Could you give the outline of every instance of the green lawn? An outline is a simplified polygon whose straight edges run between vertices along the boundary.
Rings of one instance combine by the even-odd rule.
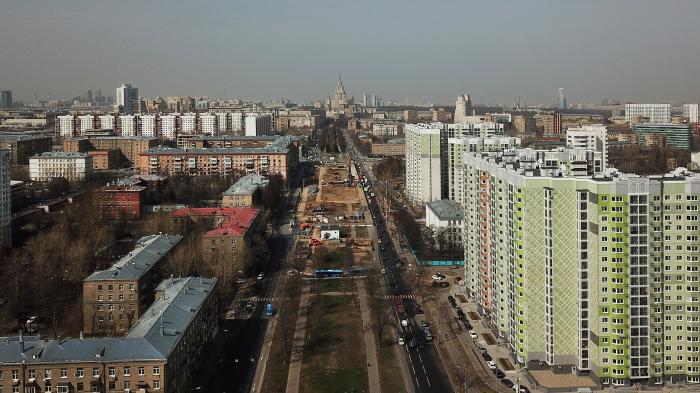
[[[310,386],[308,387],[312,392],[319,393],[339,393],[364,392],[367,384],[365,368],[355,368],[353,369],[323,369],[319,370],[311,376]]]

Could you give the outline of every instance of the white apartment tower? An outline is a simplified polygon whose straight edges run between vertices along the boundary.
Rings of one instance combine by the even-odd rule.
[[[180,129],[182,134],[194,134],[196,129],[197,119],[197,115],[194,113],[186,113],[180,116],[181,125]]]
[[[168,114],[166,115],[160,115],[160,134],[164,139],[171,140],[176,140],[177,122],[177,114]]]
[[[406,124],[404,131],[405,135],[406,165],[406,193],[412,204],[421,204],[441,199],[442,184],[441,151],[441,141],[444,127],[442,123],[433,123],[431,124]]]
[[[235,132],[237,133],[242,131],[243,129],[243,114],[240,112],[231,112],[230,115],[231,127],[231,131]]]
[[[132,115],[123,115],[119,117],[120,133],[121,136],[133,136],[137,135],[137,118]]]
[[[128,114],[133,113],[134,107],[138,101],[138,89],[133,87],[129,84],[123,84],[116,89],[116,93],[117,107],[119,108],[120,112]]]
[[[217,123],[217,116],[209,113],[204,113],[199,115],[200,125],[200,132],[205,135],[216,135],[218,130]]]
[[[70,137],[74,136],[75,122],[75,117],[72,115],[64,115],[60,116],[57,116],[56,121],[59,135],[62,137]]]
[[[247,113],[245,117],[245,136],[255,136],[268,135],[272,130],[272,116],[269,114]]]
[[[156,116],[151,114],[147,115],[140,115],[138,124],[139,130],[139,135],[146,137],[155,137],[157,133],[156,130]]]
[[[458,95],[455,106],[454,123],[456,124],[460,124],[465,122],[466,117],[472,115],[472,105],[471,100],[469,95]]]
[[[78,116],[79,126],[79,127],[78,131],[79,135],[84,135],[86,130],[91,130],[95,129],[95,120],[94,116],[90,114],[91,115],[84,115]]]
[[[6,149],[0,149],[0,248],[5,247],[9,247],[11,244],[11,202],[10,173],[11,161],[10,150]]]
[[[699,118],[699,104],[684,104],[683,109],[683,116],[688,118],[690,123],[698,123],[700,119]]]
[[[607,130],[606,126],[598,124],[599,125],[586,125],[574,128],[569,128],[566,133],[567,146],[575,149],[599,151],[602,155],[602,167],[594,169],[596,173],[604,171],[607,167]]]
[[[649,118],[649,123],[660,124],[666,124],[671,122],[671,104],[625,104],[625,121],[630,124],[638,122],[638,117]]]
[[[99,129],[109,129],[114,130],[115,128],[115,116],[113,115],[100,115],[98,118]]]

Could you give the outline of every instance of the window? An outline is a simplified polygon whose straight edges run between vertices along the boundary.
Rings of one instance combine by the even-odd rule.
[[[83,368],[78,368],[76,371],[76,377],[81,378],[85,377],[84,376],[84,372]]]
[[[93,368],[92,371],[92,376],[96,378],[100,377],[99,368]]]
[[[103,286],[100,284],[97,285],[97,290],[100,291],[104,290],[103,289]]]
[[[123,383],[123,387],[126,391],[126,389],[130,389],[130,381],[124,381]]]
[[[76,390],[81,391],[85,390],[84,389],[83,383],[82,382],[78,382],[77,384],[76,382]]]
[[[145,375],[145,368],[143,367],[138,367],[137,371],[139,376],[141,376]]]
[[[130,376],[130,367],[124,367],[123,370],[123,375],[126,376]]]
[[[108,370],[108,374],[111,378],[112,377],[116,376],[116,372],[115,367],[109,367]]]
[[[51,379],[51,374],[52,370],[50,369],[45,369],[44,372],[44,379]]]
[[[153,375],[160,375],[159,367],[158,366],[154,366],[153,369]]]
[[[157,389],[156,390],[160,389],[160,382],[158,380],[154,380],[153,383],[153,389]]]

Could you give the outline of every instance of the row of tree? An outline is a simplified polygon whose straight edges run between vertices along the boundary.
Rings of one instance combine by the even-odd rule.
[[[319,135],[318,144],[318,149],[326,153],[340,153],[345,152],[347,147],[346,142],[341,129],[333,125],[322,128]]]

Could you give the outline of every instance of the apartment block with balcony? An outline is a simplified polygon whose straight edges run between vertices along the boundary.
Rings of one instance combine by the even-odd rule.
[[[157,273],[157,267],[164,259],[181,241],[182,236],[158,234],[144,237],[137,241],[135,248],[109,268],[95,272],[83,281],[83,330],[88,334],[107,335],[122,335],[131,329],[145,310],[153,301],[153,289],[159,280]]]
[[[611,167],[602,173],[574,172],[559,165],[546,169],[547,159],[533,159],[530,154],[470,153],[464,156],[463,233],[465,248],[465,277],[468,295],[474,300],[495,334],[505,340],[515,359],[523,364],[544,362],[551,367],[573,367],[574,372],[591,376],[603,386],[629,386],[635,384],[700,383],[697,355],[700,350],[700,302],[698,258],[700,178],[682,168],[665,175],[648,177],[620,173]]]

